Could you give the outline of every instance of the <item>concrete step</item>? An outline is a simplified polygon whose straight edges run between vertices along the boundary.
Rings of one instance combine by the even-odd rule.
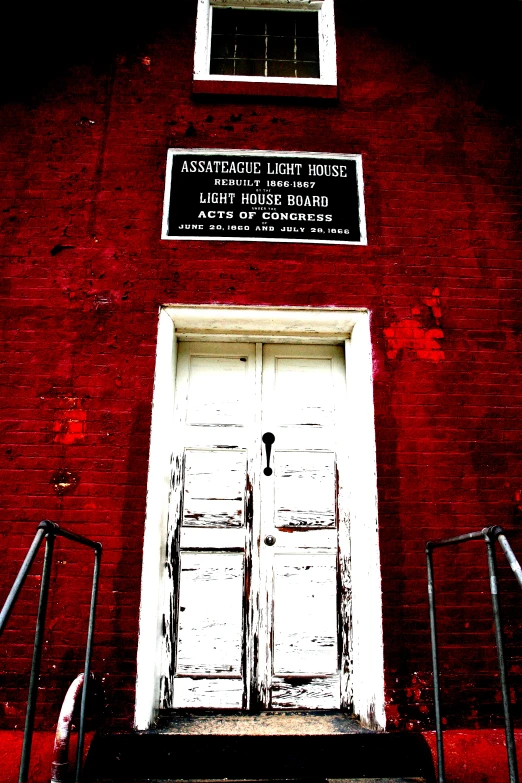
[[[360,723],[350,715],[340,711],[266,711],[256,714],[240,712],[230,712],[226,713],[197,711],[199,712],[164,710],[158,720],[156,732],[174,735],[178,734],[244,736],[288,736],[350,734],[375,733],[370,730],[362,727]]]
[[[435,782],[431,753],[422,735],[409,733],[380,733],[367,731],[322,735],[303,734],[285,735],[218,735],[170,733],[163,728],[152,731],[97,735],[90,746],[85,772],[85,783],[141,783],[145,781],[189,781],[193,783],[204,781],[235,783],[279,783],[286,781],[296,783],[324,783],[332,781],[423,779],[427,783]]]
[[[354,778],[332,779],[326,779],[323,781],[314,781],[314,783],[426,783],[426,779],[417,777],[399,778],[396,777],[392,778],[387,777],[385,778]],[[129,783],[230,783],[230,780],[220,781],[208,780],[204,781],[165,779],[152,779],[148,778],[141,781],[129,781]],[[295,780],[273,780],[261,781],[257,780],[253,781],[239,781],[234,783],[311,783],[307,779],[301,781]]]

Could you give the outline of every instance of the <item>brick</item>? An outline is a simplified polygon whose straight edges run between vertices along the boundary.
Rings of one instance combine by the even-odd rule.
[[[479,104],[477,87],[440,74],[394,39],[350,22],[347,10],[338,2],[340,101],[335,105],[218,99],[211,103],[191,98],[192,12],[183,12],[177,26],[150,38],[150,72],[136,58],[114,61],[110,76],[86,65],[43,87],[32,106],[17,101],[0,107],[1,255],[5,273],[0,287],[2,339],[0,391],[1,531],[6,566],[0,575],[0,597],[5,597],[40,519],[47,517],[104,543],[95,667],[106,676],[111,704],[110,725],[129,727],[132,718],[149,438],[158,306],[164,303],[368,307],[372,313],[386,680],[390,722],[395,728],[432,726],[431,703],[424,551],[426,540],[498,524],[520,527],[515,491],[521,490],[522,388],[520,382],[521,276],[519,128],[515,121]],[[330,151],[363,154],[369,247],[333,247],[215,242],[165,242],[160,240],[165,154],[169,146]],[[440,587],[441,657],[444,668],[443,698],[451,726],[493,725],[500,715],[484,563],[475,550],[463,553],[460,576],[452,553],[437,553],[436,572],[448,581]],[[59,541],[49,614],[50,631],[39,725],[52,729],[65,687],[63,671],[74,678],[81,666],[93,557]],[[0,668],[4,674],[2,726],[13,729],[23,713],[39,584],[37,562],[0,645]],[[514,688],[522,685],[520,603],[509,573],[502,570]],[[51,478],[65,468],[80,478],[73,493],[58,496]],[[113,80],[110,102],[105,88],[108,77]],[[184,136],[190,121],[197,136]]]

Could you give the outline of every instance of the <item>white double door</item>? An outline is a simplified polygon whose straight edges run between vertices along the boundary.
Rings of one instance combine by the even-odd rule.
[[[345,380],[343,350],[340,346],[233,343],[179,343],[175,408],[176,422],[172,493],[169,516],[169,546],[173,590],[169,597],[168,624],[172,630],[170,677],[165,703],[175,708],[242,709],[339,709],[347,692],[348,554],[343,549],[347,525],[343,495],[343,457]]]

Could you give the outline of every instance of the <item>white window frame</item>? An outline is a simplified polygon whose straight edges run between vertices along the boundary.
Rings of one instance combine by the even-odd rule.
[[[305,0],[234,0],[198,0],[194,64],[193,82],[244,82],[246,87],[250,84],[267,84],[337,86],[336,42],[335,33],[334,0],[313,1]],[[210,62],[213,7],[229,7],[252,8],[267,10],[279,10],[283,13],[290,10],[298,10],[303,13],[313,10],[318,12],[319,32],[320,78],[269,77],[210,74]]]
[[[376,452],[373,397],[373,377],[370,314],[367,310],[332,308],[285,308],[170,305],[160,308],[153,399],[143,558],[135,710],[135,728],[145,731],[154,724],[160,704],[160,678],[167,665],[170,652],[165,646],[163,619],[166,593],[169,589],[166,546],[167,521],[171,476],[171,457],[173,452],[174,404],[177,346],[178,340],[345,344],[347,395],[345,404],[349,469],[351,581],[352,588],[351,622],[351,652],[352,660],[351,699],[354,712],[365,726],[375,729],[385,729],[385,707],[381,580],[377,504]]]

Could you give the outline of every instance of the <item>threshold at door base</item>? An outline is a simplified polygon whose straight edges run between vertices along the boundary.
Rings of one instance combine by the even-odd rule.
[[[312,735],[327,736],[342,734],[372,733],[369,729],[363,728],[359,722],[349,715],[340,711],[266,711],[254,714],[237,712],[184,711],[166,711],[161,714],[154,731],[161,734],[182,735],[264,736],[308,736]]]

